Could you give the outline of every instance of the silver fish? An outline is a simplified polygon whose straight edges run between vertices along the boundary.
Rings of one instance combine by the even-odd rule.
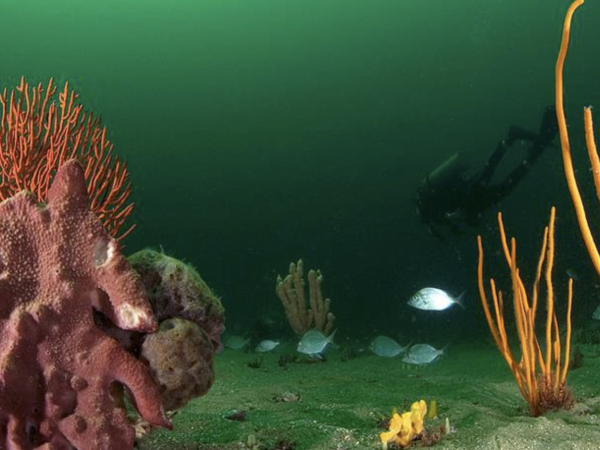
[[[297,347],[298,352],[310,355],[312,357],[320,357],[321,353],[323,353],[328,345],[333,342],[334,336],[337,330],[335,330],[328,336],[326,336],[318,330],[308,330],[302,337]]]
[[[407,355],[401,360],[407,364],[422,365],[426,365],[431,363],[444,354],[447,346],[439,350],[427,344],[416,344],[409,348]]]
[[[592,315],[592,319],[596,320],[600,320],[600,306],[598,306],[594,311]]]
[[[262,353],[270,352],[271,351],[279,345],[279,341],[268,340],[264,340],[260,342],[259,343],[255,348],[255,352]]]
[[[462,302],[465,292],[461,293],[456,299],[443,290],[436,288],[428,287],[420,290],[411,297],[408,301],[408,305],[421,310],[434,311],[442,311],[447,309],[456,304],[460,305],[464,310],[464,306]]]
[[[244,348],[249,342],[250,341],[248,338],[244,339],[243,337],[236,335],[230,335],[225,341],[225,347],[236,350],[240,350]]]
[[[394,340],[388,337],[380,335],[373,339],[373,340],[369,346],[369,349],[378,356],[383,357],[394,357],[400,354],[405,352],[409,346],[403,347]]]

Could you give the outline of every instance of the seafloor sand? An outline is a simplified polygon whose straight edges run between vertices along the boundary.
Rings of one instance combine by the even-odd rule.
[[[171,432],[156,431],[140,443],[140,450],[248,449],[247,438],[253,434],[257,443],[253,450],[275,450],[279,441],[293,442],[295,450],[322,449],[380,449],[378,422],[395,407],[402,408],[419,399],[438,399],[440,418],[448,417],[456,431],[434,447],[446,449],[600,449],[600,351],[591,346],[583,347],[584,366],[570,373],[569,380],[578,403],[572,411],[549,414],[545,417],[533,418],[528,416],[527,409],[504,361],[493,346],[458,344],[451,347],[447,356],[434,364],[420,369],[408,368],[398,358],[386,359],[368,354],[342,363],[339,352],[330,352],[326,363],[292,363],[284,369],[278,365],[278,356],[293,348],[282,349],[265,357],[261,368],[253,369],[247,365],[256,355],[227,350],[216,360],[217,380],[209,394],[188,404],[174,419],[175,430]],[[247,419],[243,422],[226,420],[222,417],[233,408],[247,410]],[[300,401],[282,402],[274,399],[287,391],[300,396]],[[437,420],[429,425],[440,426]]]

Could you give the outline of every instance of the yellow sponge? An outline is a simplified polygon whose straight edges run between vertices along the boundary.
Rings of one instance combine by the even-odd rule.
[[[423,432],[423,424],[424,418],[427,412],[427,405],[425,400],[412,403],[410,411],[404,412],[402,414],[394,413],[389,424],[389,431],[380,433],[380,439],[382,443],[382,448],[386,450],[389,443],[394,443],[397,447],[405,448],[409,446],[412,440]]]

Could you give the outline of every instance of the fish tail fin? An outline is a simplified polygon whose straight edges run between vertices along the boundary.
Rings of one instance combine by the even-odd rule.
[[[444,356],[447,354],[447,350],[450,345],[450,343],[447,343],[441,350],[441,355]]]
[[[330,344],[334,344],[334,337],[337,331],[337,327],[327,338]]]
[[[465,289],[458,297],[454,299],[455,301],[463,310],[466,309],[465,303],[464,303],[466,291]]]

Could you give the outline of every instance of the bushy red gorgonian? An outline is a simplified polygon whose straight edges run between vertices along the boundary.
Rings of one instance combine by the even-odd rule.
[[[6,87],[0,96],[2,114],[0,122],[0,202],[23,190],[31,191],[40,202],[46,202],[49,188],[59,167],[68,160],[75,158],[84,166],[86,183],[90,199],[90,208],[99,218],[109,233],[118,239],[125,237],[135,226],[130,227],[119,235],[119,231],[132,211],[134,204],[127,202],[131,189],[126,164],[112,154],[113,145],[107,138],[107,128],[102,126],[100,118],[84,110],[82,105],[77,102],[78,95],[69,88],[67,82],[59,95],[57,104],[54,98],[56,87],[51,79],[45,89],[41,83],[33,88],[22,78],[19,86],[8,93]]]

